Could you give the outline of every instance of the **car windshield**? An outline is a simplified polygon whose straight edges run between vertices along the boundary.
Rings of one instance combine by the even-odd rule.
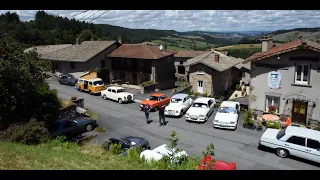
[[[236,114],[237,112],[235,108],[233,107],[219,107],[218,112],[221,113],[232,113]]]
[[[94,81],[93,84],[94,86],[103,85],[104,84],[103,81]]]
[[[284,129],[280,131],[279,131],[276,137],[278,140],[282,138],[285,134],[285,129]]]
[[[181,103],[182,101],[182,99],[176,98],[172,98],[171,101],[171,103]]]
[[[149,96],[148,100],[157,101],[158,99],[158,97],[156,96]]]
[[[206,108],[208,107],[207,104],[203,103],[195,103],[191,106],[193,107],[197,107]]]
[[[126,92],[126,90],[124,89],[119,89],[118,88],[117,93]]]

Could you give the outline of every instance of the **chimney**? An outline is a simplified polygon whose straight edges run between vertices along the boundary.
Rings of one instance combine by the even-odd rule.
[[[273,38],[269,37],[271,38],[268,38],[268,49],[272,48],[273,44]]]
[[[262,52],[264,52],[268,51],[268,48],[269,44],[268,46],[269,38],[265,36],[262,36],[260,39],[262,43]]]
[[[218,63],[219,61],[219,54],[215,54],[215,56],[214,61]]]
[[[79,38],[76,38],[76,45],[79,45]]]
[[[122,44],[122,40],[121,36],[118,36],[118,43]]]

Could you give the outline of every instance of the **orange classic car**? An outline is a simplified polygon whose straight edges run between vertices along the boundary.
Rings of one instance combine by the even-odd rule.
[[[151,94],[148,99],[144,100],[140,102],[140,106],[141,110],[143,110],[143,106],[147,104],[151,106],[151,110],[157,111],[157,110],[160,106],[167,105],[170,101],[170,97],[169,97],[164,94],[156,93],[158,94]]]

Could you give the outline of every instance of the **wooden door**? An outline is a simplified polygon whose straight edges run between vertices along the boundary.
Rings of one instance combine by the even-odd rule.
[[[299,101],[293,101],[292,114],[292,122],[294,123],[301,124],[305,125],[306,124],[307,110],[307,104],[308,104],[307,102]]]
[[[137,73],[133,72],[135,73],[132,73],[132,83],[133,85],[137,85]]]

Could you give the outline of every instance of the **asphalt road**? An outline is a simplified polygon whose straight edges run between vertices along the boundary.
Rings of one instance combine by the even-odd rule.
[[[148,125],[145,120],[144,114],[140,109],[138,103],[123,104],[119,104],[110,100],[105,100],[98,96],[91,96],[83,92],[78,92],[73,88],[65,85],[61,85],[55,81],[49,81],[50,87],[58,90],[58,96],[62,98],[69,99],[73,96],[83,97],[85,108],[90,109],[100,116],[98,124],[106,129],[106,132],[100,134],[91,141],[92,143],[101,144],[106,140],[112,137],[118,137],[124,135],[131,135],[143,137],[149,140],[152,149],[167,142],[166,139],[171,131],[176,131],[180,140],[178,148],[183,149],[190,155],[202,156],[202,152],[208,144],[213,143],[215,147],[215,158],[229,162],[233,161],[237,164],[237,169],[242,170],[320,170],[320,165],[311,162],[295,158],[281,158],[277,156],[271,151],[262,151],[257,149],[258,142],[262,133],[255,130],[251,130],[241,127],[242,121],[241,116],[236,131],[217,129],[213,129],[212,122],[216,112],[212,114],[207,122],[203,124],[191,123],[186,122],[184,118],[166,118],[169,122],[165,127],[158,127],[158,113],[154,112],[150,113],[150,119],[154,121]]]

